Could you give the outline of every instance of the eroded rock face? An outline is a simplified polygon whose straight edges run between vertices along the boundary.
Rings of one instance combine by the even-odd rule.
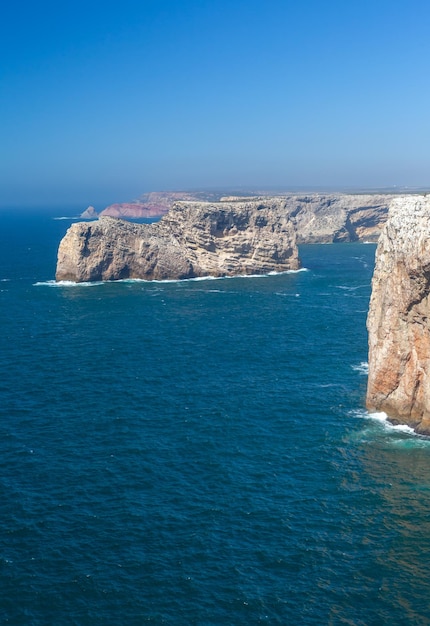
[[[297,227],[298,243],[329,243],[359,241],[377,241],[383,226],[387,218],[389,205],[395,196],[386,194],[310,194],[299,196],[288,196],[286,200]]]
[[[368,410],[384,411],[394,423],[408,424],[421,433],[430,434],[430,204],[430,199],[422,196],[410,196],[393,199],[388,219],[378,243],[370,306],[367,323],[369,334],[369,373],[367,397]]]
[[[153,224],[136,224],[104,216],[93,223],[76,223],[71,226],[59,246],[56,276],[56,280],[69,280],[77,282],[131,278],[151,279],[179,279],[212,275],[220,276],[246,275],[298,269],[299,264],[295,230],[282,200],[274,200],[269,203],[254,202],[216,203],[177,203],[160,222]]]

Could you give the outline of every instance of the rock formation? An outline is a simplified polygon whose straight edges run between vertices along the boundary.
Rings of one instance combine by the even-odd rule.
[[[93,219],[97,218],[98,215],[94,207],[90,205],[87,208],[84,212],[81,213],[80,217],[84,219]]]
[[[159,222],[152,224],[136,224],[104,216],[97,221],[89,223],[76,223],[71,226],[59,246],[56,279],[79,282],[130,278],[153,279],[178,279],[205,276],[227,276],[257,274],[298,269],[299,265],[295,230],[282,199],[268,203],[254,202],[216,203],[178,203]]]
[[[177,201],[213,202],[218,201],[230,203],[235,202],[257,202],[270,203],[284,201],[287,212],[291,214],[296,224],[298,233],[298,243],[325,243],[355,241],[377,241],[381,230],[387,216],[389,203],[394,196],[386,194],[300,194],[247,196],[223,196],[214,192],[152,192],[142,196],[138,201],[112,204],[101,212],[100,216],[108,216],[129,219],[159,217],[166,214]]]
[[[167,213],[170,207],[165,205],[136,202],[111,204],[100,213],[100,216],[106,216],[129,219],[141,219],[159,217]]]
[[[151,192],[142,195],[139,199],[131,202],[124,202],[112,204],[105,208],[100,214],[102,216],[137,219],[160,217],[166,214],[177,201],[196,201],[200,202],[215,201],[219,200],[219,195],[212,192]]]
[[[385,194],[311,194],[286,196],[285,200],[297,227],[298,243],[329,243],[359,241],[377,241],[388,214],[388,210],[391,200],[396,196]]]
[[[430,214],[430,199],[423,196],[406,196],[393,199],[388,220],[379,239],[368,320],[369,342],[369,374],[367,396],[367,406],[369,410],[384,411],[394,423],[408,424],[421,433],[430,434]]]

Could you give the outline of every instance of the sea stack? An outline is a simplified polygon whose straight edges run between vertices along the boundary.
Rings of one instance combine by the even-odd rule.
[[[75,223],[68,230],[59,246],[56,277],[57,281],[67,280],[78,282],[132,278],[149,280],[180,279],[207,276],[228,276],[258,274],[299,269],[299,263],[295,227],[289,216],[283,200],[273,200],[269,202],[256,201],[224,203],[178,202],[159,222],[151,224],[140,224],[104,216],[95,222]]]
[[[369,335],[369,374],[367,396],[367,406],[370,411],[384,411],[393,423],[407,424],[419,433],[430,435],[430,199],[424,196],[407,196],[394,199],[390,207],[388,220],[384,227],[378,243],[370,306],[367,323]]]

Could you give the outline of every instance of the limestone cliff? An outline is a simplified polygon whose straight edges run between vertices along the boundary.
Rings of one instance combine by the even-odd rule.
[[[393,199],[388,220],[379,239],[368,320],[369,342],[369,375],[367,397],[367,405],[370,410],[384,411],[393,422],[408,424],[421,433],[430,434],[430,209],[430,199],[422,196],[409,196]]]
[[[177,201],[195,202],[221,202],[225,203],[240,202],[261,202],[270,204],[283,201],[288,212],[297,225],[298,243],[324,243],[358,241],[377,241],[382,227],[386,220],[389,204],[394,196],[387,194],[345,194],[341,193],[323,194],[319,193],[274,195],[268,194],[249,196],[223,196],[214,192],[152,192],[141,196],[140,200],[113,204],[102,211],[99,215],[128,219],[150,218],[165,215]],[[86,214],[81,216],[88,218]]]
[[[259,201],[227,203],[177,203],[159,222],[152,224],[136,224],[104,216],[97,221],[89,223],[76,223],[71,226],[59,246],[56,276],[56,280],[69,280],[77,282],[131,278],[152,279],[179,279],[211,275],[220,276],[246,275],[298,269],[299,265],[295,230],[282,200],[274,200],[268,204]]]
[[[285,198],[287,205],[296,224],[298,239],[298,243],[329,243],[359,241],[377,241],[383,226],[386,220],[390,203],[395,196],[387,194],[309,194],[307,195],[292,195]]]

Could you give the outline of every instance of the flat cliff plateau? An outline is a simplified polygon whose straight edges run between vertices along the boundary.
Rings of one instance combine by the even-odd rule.
[[[369,313],[367,323],[369,335],[369,373],[367,395],[367,408],[372,411],[384,411],[392,422],[410,425],[419,433],[430,435],[430,208],[430,198],[422,196],[405,196],[394,199],[390,208],[389,217],[378,242]]]
[[[77,282],[134,278],[151,280],[156,279],[180,279],[207,276],[226,276],[258,274],[299,269],[299,263],[295,229],[283,200],[275,199],[270,202],[253,201],[226,203],[177,203],[159,222],[151,224],[137,224],[110,217],[101,217],[98,221],[74,223],[68,230],[59,246],[56,275],[56,281],[67,280]]]

